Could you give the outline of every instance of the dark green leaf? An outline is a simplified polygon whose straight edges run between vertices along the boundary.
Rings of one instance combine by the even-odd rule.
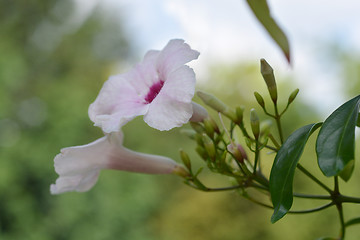
[[[318,240],[338,240],[338,238],[328,237],[322,237],[320,238],[316,239]]]
[[[284,33],[272,17],[266,0],[247,0],[247,2],[255,16],[267,31],[283,52],[288,62],[290,63],[290,51],[288,39]]]
[[[324,175],[329,177],[332,176],[339,176],[346,181],[350,178],[353,171],[354,162],[355,138],[355,128],[358,118],[360,102],[360,95],[345,103],[333,112],[325,121],[320,131],[317,139],[316,148],[319,166]]]
[[[357,224],[360,224],[360,217],[356,218],[350,220],[345,223],[346,228],[348,226],[349,226]]]
[[[289,136],[278,152],[275,158],[272,168],[270,176],[270,190],[272,201],[274,208],[274,212],[271,218],[271,222],[273,223],[277,221],[281,218],[288,212],[292,205],[293,199],[293,180],[296,166],[302,154],[304,148],[309,137],[317,128],[321,126],[321,122],[320,123],[307,125],[297,130]]]

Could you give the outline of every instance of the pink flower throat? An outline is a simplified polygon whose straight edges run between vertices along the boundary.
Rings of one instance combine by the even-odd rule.
[[[164,84],[164,81],[161,80],[153,84],[150,88],[150,89],[145,98],[145,102],[147,103],[151,103],[159,93],[161,90]]]

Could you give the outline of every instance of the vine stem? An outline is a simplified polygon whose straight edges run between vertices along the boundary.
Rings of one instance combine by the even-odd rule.
[[[332,195],[333,197],[333,202],[335,203],[339,214],[339,218],[341,227],[339,240],[343,240],[345,236],[346,227],[344,219],[344,215],[343,210],[341,198],[338,197],[341,196],[339,188],[339,185],[338,176],[335,176],[334,179],[334,190]],[[339,201],[336,200],[339,199]]]
[[[320,211],[327,208],[333,206],[331,205],[335,205],[331,202],[317,208],[302,210],[298,210],[290,211],[287,213],[292,214],[304,214],[311,213],[315,212]],[[273,206],[266,204],[254,199],[248,195],[246,193],[243,197],[256,204],[270,209],[274,209]]]
[[[333,194],[333,191],[323,183],[317,178],[313,175],[307,170],[299,163],[297,164],[297,168],[310,178],[320,186],[328,192],[328,193]]]
[[[281,120],[280,122],[281,115],[279,115],[277,103],[275,102],[274,101],[275,114],[275,118],[279,134],[281,144],[283,144],[284,140],[283,138],[283,134],[281,124]]]

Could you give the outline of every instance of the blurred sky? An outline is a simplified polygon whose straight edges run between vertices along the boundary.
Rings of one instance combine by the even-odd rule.
[[[346,100],[339,89],[341,89],[340,70],[337,63],[329,61],[329,56],[323,51],[333,44],[337,44],[346,49],[356,52],[360,51],[360,14],[359,16],[360,2],[353,0],[335,0],[331,1],[319,0],[315,1],[305,0],[274,0],[268,1],[272,14],[289,38],[292,52],[292,68],[287,64],[281,52],[254,17],[244,0],[150,0],[76,0],[82,5],[86,5],[85,10],[98,3],[108,7],[108,11],[121,11],[121,16],[129,35],[135,46],[140,59],[148,49],[162,49],[171,38],[182,38],[202,54],[198,60],[191,64],[201,81],[207,78],[209,64],[220,63],[228,63],[246,61],[252,61],[257,64],[260,58],[265,58],[273,67],[276,74],[295,77],[298,82],[294,83],[300,88],[302,98],[310,103],[316,103],[317,108],[325,116]]]

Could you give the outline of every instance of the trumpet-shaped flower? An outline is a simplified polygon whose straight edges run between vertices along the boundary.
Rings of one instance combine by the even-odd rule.
[[[112,133],[93,142],[86,145],[65,148],[61,150],[61,153],[56,156],[54,160],[55,164],[55,171],[60,175],[55,184],[50,185],[50,190],[52,194],[59,194],[64,192],[73,191],[83,192],[88,190],[94,186],[97,181],[99,174],[102,169],[110,169],[153,174],[169,174],[173,173],[182,176],[186,176],[186,172],[181,166],[171,159],[166,157],[135,152],[128,149],[122,146],[123,138],[122,132]]]
[[[125,124],[137,116],[144,115],[144,121],[150,126],[159,130],[169,130],[175,127],[178,127],[189,121],[193,114],[198,114],[194,111],[191,99],[193,98],[195,89],[195,74],[193,70],[184,64],[198,58],[199,54],[197,51],[191,49],[183,40],[176,39],[171,41],[160,51],[151,50],[147,52],[142,62],[138,64],[128,72],[123,74],[112,76],[105,82],[96,99],[90,106],[88,111],[90,119],[106,133],[117,131]]]

